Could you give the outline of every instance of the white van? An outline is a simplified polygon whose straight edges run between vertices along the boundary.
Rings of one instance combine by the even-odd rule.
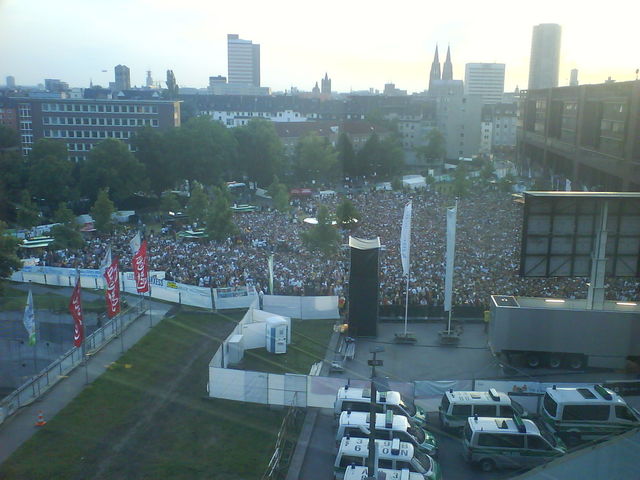
[[[406,417],[399,415],[395,415],[390,410],[385,414],[376,414],[375,425],[376,430],[375,435],[377,439],[388,440],[398,439],[403,442],[411,443],[416,449],[433,456],[437,455],[438,446],[437,441],[434,435],[419,427],[413,426]],[[341,413],[336,434],[337,445],[344,436],[358,437],[368,437],[370,432],[369,428],[370,414],[362,412],[352,412],[346,411]]]
[[[407,469],[411,472],[421,474],[422,479],[439,480],[441,476],[439,465],[430,457],[415,450],[411,444],[394,440],[376,440],[378,464],[379,468],[398,470]],[[352,465],[359,466],[366,466],[368,457],[368,438],[357,438],[345,437],[341,440],[334,466],[334,479],[344,479],[345,470]]]
[[[424,480],[424,476],[418,473],[411,472],[407,469],[397,470],[378,468],[378,472],[386,475],[382,478],[386,480]],[[368,467],[351,465],[346,470],[344,474],[344,480],[369,480],[368,471]]]
[[[513,400],[505,393],[496,391],[492,388],[485,392],[479,391],[456,391],[450,390],[444,394],[439,409],[439,415],[441,423],[444,428],[463,428],[466,424],[468,418],[476,415],[479,417],[512,417],[515,412],[520,416],[527,416],[527,413],[520,404]]]
[[[591,387],[565,388],[547,388],[542,404],[541,413],[541,418],[555,431],[566,438],[568,442],[573,443],[583,439],[589,439],[618,434],[633,428],[640,427],[640,413],[628,405],[617,393],[598,385]]]
[[[540,428],[531,420],[521,419],[517,415],[512,418],[484,418],[474,417],[468,418],[463,433],[463,443],[464,455],[467,461],[480,467],[482,471],[488,472],[498,468],[531,468],[556,458],[566,453],[566,447],[563,442],[544,427]]]
[[[412,419],[418,426],[424,426],[427,422],[427,416],[425,411],[419,407],[415,406],[413,402],[405,401],[399,392],[395,391],[388,391],[386,392],[377,392],[376,405],[377,413],[384,413],[388,410],[392,410],[394,414],[405,416]],[[341,412],[349,410],[353,412],[370,412],[371,390],[368,388],[359,388],[346,385],[338,390],[334,404],[334,414],[337,419]]]

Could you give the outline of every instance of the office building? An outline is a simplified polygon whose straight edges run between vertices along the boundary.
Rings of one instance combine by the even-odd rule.
[[[572,69],[570,75],[570,81],[569,85],[572,86],[576,86],[579,84],[578,79],[578,69]]]
[[[77,99],[59,98],[10,97],[17,107],[22,152],[25,156],[29,154],[35,142],[42,138],[58,139],[66,144],[69,154],[69,159],[73,161],[82,161],[86,159],[89,152],[96,144],[107,138],[116,138],[128,144],[131,137],[139,128],[148,127],[164,129],[180,126],[180,101],[128,99],[125,95],[116,100],[91,98]]]
[[[237,34],[228,34],[227,38],[228,48],[228,80],[229,84],[241,84],[256,87],[260,87],[260,45],[251,43],[253,41],[240,39]]]
[[[537,89],[558,87],[560,55],[561,35],[561,27],[557,24],[541,24],[534,26],[533,31],[531,50],[528,88],[531,90]]]
[[[591,85],[569,86],[521,92],[521,123],[518,129],[518,150],[521,166],[525,169],[540,173],[543,178],[553,178],[563,185],[564,179],[569,179],[576,189],[582,187],[607,191],[640,191],[640,100],[640,81],[631,81]]]
[[[68,91],[69,87],[68,83],[64,82],[59,79],[45,79],[45,91],[53,93],[60,93]]]
[[[114,68],[115,76],[115,90],[118,91],[128,90],[131,88],[130,75],[130,70],[127,66],[123,65],[118,65]]]
[[[465,66],[465,78],[464,82],[465,94],[470,95],[480,95],[482,99],[482,103],[486,105],[498,103],[502,101],[504,90],[505,68],[505,64],[499,63],[467,63]]]
[[[6,79],[6,87],[10,89],[15,88],[15,77],[13,76],[7,76]]]

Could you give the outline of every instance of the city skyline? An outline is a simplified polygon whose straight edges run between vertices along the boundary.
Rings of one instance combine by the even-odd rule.
[[[0,82],[8,75],[14,76],[18,85],[35,85],[47,78],[59,78],[73,87],[87,87],[90,80],[105,87],[113,80],[113,68],[120,63],[131,68],[131,85],[145,86],[146,70],[152,70],[154,78],[164,80],[167,69],[172,69],[180,86],[205,88],[210,76],[227,74],[227,34],[236,33],[261,45],[261,84],[279,92],[294,87],[307,92],[327,71],[333,82],[333,91],[342,92],[373,89],[382,91],[386,82],[413,93],[427,89],[433,52],[437,43],[443,58],[447,45],[451,47],[454,79],[464,79],[465,63],[506,63],[505,90],[512,91],[515,87],[526,88],[533,27],[540,23],[558,23],[563,30],[559,85],[568,85],[571,68],[580,69],[580,83],[602,83],[609,76],[618,81],[634,80],[638,62],[627,58],[628,47],[633,46],[633,11],[639,9],[629,2],[614,0],[605,13],[587,5],[577,14],[572,3],[540,1],[532,11],[507,17],[502,13],[513,10],[508,2],[495,0],[480,5],[466,1],[454,11],[441,6],[427,9],[406,1],[396,3],[392,11],[373,11],[362,2],[339,3],[330,0],[306,16],[290,0],[267,5],[255,1],[240,5],[208,6],[192,0],[183,1],[178,7],[166,0],[96,1],[89,6],[77,0],[54,4],[37,0],[29,2],[2,0],[0,4]]]

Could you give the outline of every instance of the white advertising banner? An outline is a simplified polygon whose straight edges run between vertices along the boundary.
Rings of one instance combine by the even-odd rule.
[[[457,211],[457,206],[447,208],[447,213],[446,256],[445,287],[445,295],[444,310],[447,312],[451,312],[453,283],[453,277],[455,254],[456,223]]]
[[[402,266],[404,275],[408,275],[410,268],[410,254],[411,232],[412,201],[411,201],[405,205],[401,232],[400,247]]]

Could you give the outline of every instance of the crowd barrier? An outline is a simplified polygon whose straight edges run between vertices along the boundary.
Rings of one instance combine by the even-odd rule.
[[[266,311],[291,318],[310,319],[340,319],[338,308],[338,296],[304,296],[306,297],[294,296],[264,295],[262,303],[262,308]]]
[[[13,392],[0,401],[0,423],[22,406],[32,403],[76,367],[82,363],[82,353],[80,348],[73,347],[51,363],[42,371],[31,378]],[[98,350],[126,328],[137,318],[145,312],[143,299],[140,300],[115,317],[106,321],[102,327],[96,330],[85,338],[85,351],[89,354]]]

